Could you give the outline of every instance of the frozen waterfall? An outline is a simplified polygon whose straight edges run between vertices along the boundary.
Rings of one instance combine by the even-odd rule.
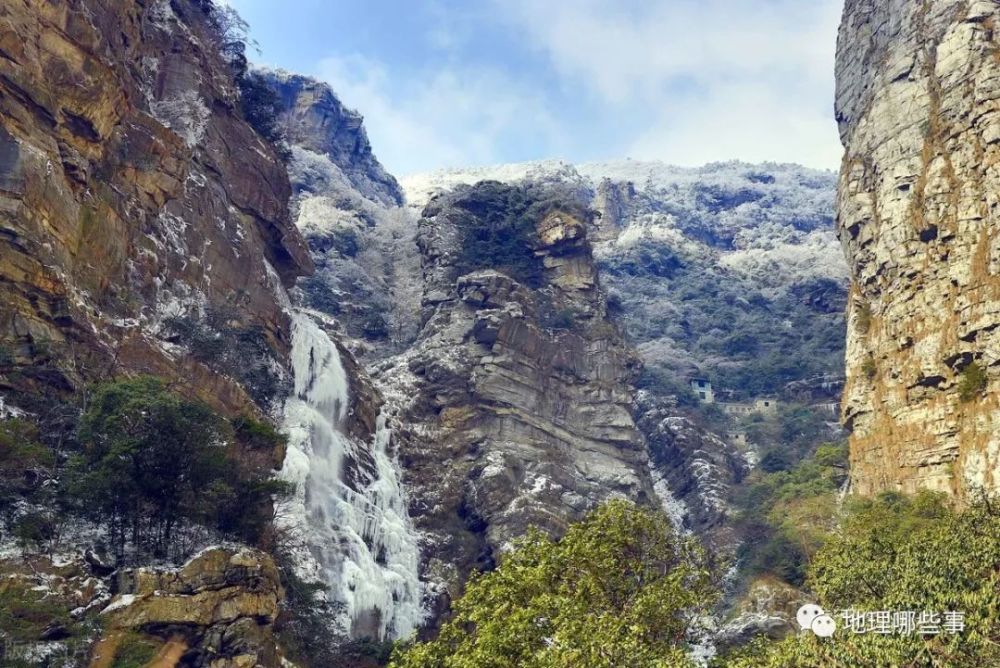
[[[373,444],[358,443],[340,429],[350,407],[349,384],[338,350],[327,334],[308,316],[297,311],[292,315],[294,392],[284,406],[284,427],[290,442],[281,476],[296,484],[296,495],[281,510],[281,522],[299,538],[298,563],[307,574],[328,584],[331,599],[344,605],[344,626],[352,636],[376,636],[382,640],[408,636],[423,621],[422,586],[418,577],[418,540],[407,513],[398,467],[388,450],[392,434],[383,415],[379,415]]]

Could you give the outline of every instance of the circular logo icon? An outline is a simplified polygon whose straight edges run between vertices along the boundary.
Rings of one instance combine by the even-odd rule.
[[[805,604],[798,609],[796,619],[801,629],[806,630],[812,628],[813,621],[818,617],[825,614],[822,608],[814,604]]]
[[[821,614],[814,619],[812,623],[811,628],[815,635],[822,638],[828,638],[833,635],[837,627],[835,620],[830,616],[825,614]]]

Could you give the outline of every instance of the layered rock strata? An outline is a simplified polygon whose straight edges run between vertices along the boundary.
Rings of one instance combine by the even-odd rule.
[[[166,643],[160,652],[161,658],[170,656],[175,662],[163,661],[160,665],[177,665],[209,666],[213,668],[274,667],[281,665],[273,628],[284,594],[277,569],[271,557],[257,550],[219,548],[207,549],[177,569],[137,569],[119,572],[116,584],[117,594],[102,614],[106,629],[103,640],[95,646],[95,658],[99,662],[101,653],[114,654],[123,630],[159,638]]]
[[[996,2],[945,0],[848,0],[837,46],[837,116],[845,152],[839,190],[839,231],[850,265],[852,285],[849,307],[846,386],[843,399],[843,419],[851,431],[852,488],[859,493],[930,488],[966,499],[982,490],[1000,490],[1000,396],[995,386],[1000,378],[1000,189],[1000,43],[997,31],[1000,8]]]
[[[456,272],[467,211],[476,209],[477,188],[463,188],[435,200],[425,209],[418,238],[423,257],[423,325],[416,342],[407,352],[374,366],[373,373],[393,415],[415,523],[426,535],[426,573],[444,599],[457,593],[470,569],[490,567],[499,552],[533,525],[556,535],[604,498],[621,495],[639,502],[654,500],[643,439],[630,414],[631,382],[640,364],[610,321],[587,239],[587,224],[567,211],[555,210],[537,220],[530,241],[542,274],[540,286],[531,286],[493,269]]]
[[[266,354],[281,363],[289,350],[288,322],[281,301],[282,290],[312,266],[307,247],[289,219],[287,203],[291,191],[285,168],[271,147],[242,119],[233,69],[219,52],[224,33],[207,4],[192,0],[125,2],[92,0],[58,3],[29,0],[0,6],[0,359],[0,390],[23,395],[67,392],[87,381],[121,372],[145,372],[172,377],[192,392],[229,413],[251,410],[268,397],[247,390],[248,381],[190,356],[163,323],[175,317],[200,322],[213,312],[230,330],[258,335]]]

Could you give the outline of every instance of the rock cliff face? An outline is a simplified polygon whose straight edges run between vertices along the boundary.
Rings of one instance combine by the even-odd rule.
[[[839,229],[851,270],[844,420],[851,429],[851,469],[854,490],[865,495],[888,489],[932,488],[967,498],[978,489],[1000,490],[1000,395],[994,386],[1000,376],[1000,249],[998,243],[1000,162],[1000,39],[997,32],[1000,7],[992,1],[922,0],[847,0],[840,33],[837,67],[837,114],[846,151],[840,182]]]
[[[386,172],[373,154],[359,114],[345,107],[325,83],[279,71],[265,73],[281,102],[280,122],[291,144],[289,171],[294,190],[292,206],[297,226],[306,239],[317,269],[314,276],[299,284],[298,302],[334,317],[341,328],[341,337],[360,352],[397,350],[415,337],[420,293],[420,266],[415,238],[417,218],[402,207],[402,190],[394,178]]]
[[[275,564],[267,554],[249,548],[215,547],[204,550],[177,568],[137,568],[115,571],[93,554],[26,555],[16,560],[0,559],[0,591],[7,607],[15,596],[24,601],[11,618],[24,620],[15,628],[0,629],[6,635],[0,651],[0,664],[17,665],[113,666],[131,660],[137,648],[145,649],[150,659],[157,656],[157,665],[210,666],[214,668],[271,667],[282,665],[273,627],[284,595]]]
[[[674,523],[697,531],[715,551],[724,554],[735,548],[739,540],[726,520],[730,512],[730,491],[749,471],[748,460],[738,446],[693,423],[689,418],[678,415],[677,407],[648,391],[639,391],[633,409],[639,427],[645,436],[654,483]]]
[[[285,398],[291,341],[286,289],[313,267],[307,246],[291,220],[288,203],[292,192],[285,163],[242,117],[237,67],[224,56],[227,34],[224,16],[209,0],[74,0],[58,3],[20,0],[0,4],[0,406],[0,419],[24,411],[46,431],[46,444],[59,442],[58,427],[48,420],[53,408],[65,400],[68,414],[78,414],[77,392],[93,381],[144,372],[166,378],[183,394],[199,397],[227,416],[260,415]],[[100,643],[104,651],[137,635],[157,635],[173,644],[162,650],[186,665],[241,666],[279,664],[270,627],[282,596],[274,563],[263,553],[239,548],[206,552],[178,571],[135,571],[117,583],[121,596],[102,619],[116,632]],[[25,639],[55,649],[64,636],[78,644],[106,601],[108,572],[74,562],[66,569],[67,587],[92,600],[68,599],[66,628]],[[0,572],[13,574],[34,560],[26,550],[21,559],[5,561]],[[91,539],[86,530],[60,548],[82,553]],[[48,565],[60,572],[62,560]]]
[[[363,123],[363,117],[357,112],[346,108],[327,85],[307,77],[280,72],[267,72],[266,77],[280,98],[283,111],[279,120],[289,142],[314,154],[327,156],[342,172],[356,191],[366,198],[388,206],[400,206],[403,202],[403,193],[394,177],[387,172],[374,156]]]
[[[842,364],[843,302],[846,291],[846,267],[833,228],[834,175],[787,165],[720,164],[694,170],[634,161],[575,165],[550,161],[416,175],[402,181],[411,203],[416,204],[484,179],[554,189],[600,214],[588,222],[587,238],[592,247],[599,283],[610,305],[608,318],[621,330],[623,343],[641,359],[643,370],[629,378],[639,388],[630,407],[650,461],[649,478],[673,517],[724,553],[737,545],[731,526],[731,492],[747,473],[756,451],[780,445],[771,442],[737,443],[738,430],[712,429],[690,417],[693,399],[678,407],[678,399],[690,394],[687,378],[694,374],[709,374],[722,397],[780,396],[790,404],[801,404],[828,422]]]
[[[241,117],[232,70],[219,53],[220,33],[203,3],[192,0],[121,2],[98,0],[53,3],[31,0],[5,3],[0,8],[0,346],[0,390],[20,395],[63,393],[114,371],[148,372],[175,378],[182,386],[229,413],[251,410],[274,397],[274,379],[253,379],[240,374],[251,367],[268,375],[289,350],[288,322],[281,303],[283,288],[312,266],[308,250],[288,217],[290,188],[284,165]],[[234,365],[189,355],[184,338],[168,325],[181,320],[196,324],[212,319],[226,330],[258,339],[262,360]]]
[[[537,284],[489,268],[458,271],[468,227],[507,211],[489,208],[520,189],[495,183],[461,189],[432,201],[424,211],[418,237],[423,263],[423,324],[415,343],[403,353],[373,366],[372,371],[398,426],[400,455],[410,496],[413,519],[426,536],[426,572],[437,593],[457,594],[470,569],[490,567],[499,552],[532,525],[557,534],[600,501],[616,494],[641,502],[655,499],[647,468],[643,439],[630,415],[631,385],[639,363],[607,316],[606,300],[598,282],[586,224],[572,212],[555,208],[539,218],[526,237],[538,269]]]
[[[165,661],[163,665],[196,665],[217,668],[238,668],[246,666],[276,666],[280,664],[272,626],[279,613],[279,605],[284,596],[275,564],[269,556],[257,550],[214,548],[202,552],[179,569],[136,569],[117,573],[117,594],[102,614],[106,630],[104,638],[94,649],[98,662],[103,654],[113,653],[123,631],[137,632],[161,639],[165,644],[158,656],[172,658],[174,662]]]
[[[324,584],[347,600],[354,635],[404,634],[423,619],[417,568],[430,585],[429,605],[445,604],[473,569],[491,567],[499,552],[533,525],[556,534],[610,495],[645,502],[672,502],[675,520],[697,530],[719,529],[724,544],[729,490],[748,469],[747,452],[675,412],[684,374],[705,365],[709,372],[754,378],[759,348],[785,350],[792,334],[761,342],[744,338],[755,312],[774,316],[751,333],[793,330],[815,312],[836,333],[841,264],[830,262],[831,235],[820,211],[829,198],[829,175],[780,166],[767,173],[739,163],[698,171],[627,162],[578,168],[560,163],[460,176],[433,187],[435,199],[410,191],[415,208],[403,207],[402,189],[373,156],[360,119],[323,84],[280,72],[264,73],[283,105],[278,121],[291,146],[286,165],[242,118],[232,67],[220,56],[221,33],[207,0],[68,1],[17,0],[0,6],[0,414],[12,404],[33,410],[49,396],[66,397],[89,381],[124,372],[164,375],[227,414],[258,411],[286,398],[286,426],[293,435],[286,464],[299,464],[301,507],[312,509],[308,538],[320,537]],[[99,652],[134,634],[158,636],[167,655],[194,665],[273,665],[278,659],[270,629],[281,595],[272,563],[258,552],[230,548],[207,551],[181,569],[122,571]],[[486,230],[531,198],[555,188],[560,202],[536,209],[517,249],[501,236],[502,253],[469,266],[470,225]],[[748,391],[775,392],[794,376],[777,378]],[[802,355],[811,365],[810,378],[828,372],[823,359]],[[309,340],[292,351],[294,318]],[[110,597],[105,573],[94,611]],[[321,375],[324,358],[337,373]],[[507,182],[470,185],[492,177]]]

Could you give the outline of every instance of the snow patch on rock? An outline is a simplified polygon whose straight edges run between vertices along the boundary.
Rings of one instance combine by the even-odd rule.
[[[198,145],[204,136],[211,113],[199,93],[195,90],[187,90],[174,97],[162,100],[155,100],[150,103],[151,112],[157,120],[180,136],[188,147],[192,148]]]

